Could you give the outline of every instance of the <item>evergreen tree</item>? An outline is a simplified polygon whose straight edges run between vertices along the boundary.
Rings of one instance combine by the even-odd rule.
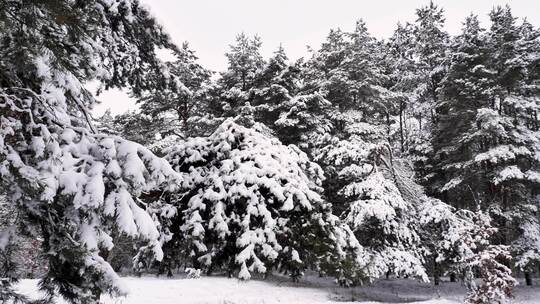
[[[432,142],[435,157],[433,158],[434,168],[429,184],[434,193],[442,193],[444,200],[454,206],[461,208],[475,209],[479,201],[486,201],[477,191],[487,188],[484,172],[478,167],[470,165],[479,149],[483,144],[484,139],[473,136],[476,131],[475,127],[477,112],[480,108],[490,107],[494,99],[494,72],[488,69],[490,57],[485,39],[476,16],[472,15],[465,20],[462,34],[453,41],[449,70],[442,83],[440,100],[437,104],[438,119]]]
[[[421,82],[417,88],[418,106],[418,116],[420,120],[424,117],[428,122],[435,119],[435,116],[433,104],[437,102],[438,98],[437,90],[444,75],[444,67],[445,53],[448,41],[448,35],[443,29],[445,18],[444,20],[443,9],[431,2],[430,4],[421,8],[416,11],[417,18],[413,29],[414,43],[414,54],[416,58],[416,64],[417,72]]]
[[[327,105],[322,108],[324,121],[321,118],[321,127],[310,142],[309,152],[317,157],[323,168],[327,177],[324,187],[327,198],[333,202],[337,211],[341,212],[347,208],[344,197],[339,194],[339,190],[345,186],[346,181],[339,178],[338,173],[345,167],[358,162],[369,153],[361,153],[351,158],[333,157],[343,152],[348,156],[359,150],[369,150],[374,146],[384,141],[392,108],[388,98],[389,92],[382,87],[385,77],[377,66],[379,46],[369,34],[363,21],[358,21],[354,31],[350,33],[346,33],[339,30],[331,31],[326,41],[307,63],[305,72],[307,80],[306,89],[316,92],[325,98]],[[349,149],[359,142],[368,142],[368,146]]]
[[[228,70],[221,74],[221,77],[212,91],[212,98],[210,102],[210,109],[215,116],[222,117],[236,117],[240,111],[238,110],[243,107],[248,100],[248,92],[253,86],[257,74],[264,66],[265,62],[260,53],[260,48],[262,44],[258,35],[251,38],[244,33],[240,33],[236,38],[236,43],[230,46],[230,50],[225,55],[228,60]]]
[[[125,290],[118,281],[118,277],[100,254],[114,246],[110,233],[112,226],[132,237],[147,241],[157,258],[161,258],[157,231],[150,217],[136,199],[142,191],[146,191],[175,179],[177,175],[167,163],[153,155],[148,149],[122,138],[95,133],[88,110],[97,102],[83,84],[96,79],[103,88],[127,87],[136,95],[149,88],[164,86],[169,81],[162,72],[162,65],[155,53],[156,48],[175,49],[168,36],[138,1],[107,2],[103,1],[27,1],[11,0],[0,3],[0,118],[2,125],[0,132],[0,160],[1,188],[20,216],[20,226],[4,228],[0,233],[0,239],[9,241],[0,245],[0,252],[10,247],[14,235],[22,234],[43,240],[42,250],[49,268],[39,285],[46,292],[49,302],[58,293],[72,303],[96,303],[102,293],[125,294]],[[10,290],[9,282],[2,281],[2,290]]]
[[[413,114],[414,108],[412,103],[415,98],[415,89],[418,85],[418,79],[413,55],[414,48],[413,27],[409,22],[404,25],[398,23],[397,27],[389,41],[386,47],[388,66],[388,71],[387,73],[389,80],[387,84],[387,88],[394,93],[394,101],[397,112],[399,124],[398,128],[395,132],[398,137],[400,152],[404,153],[413,148],[413,143],[418,143],[423,136],[419,127],[418,122]]]
[[[523,77],[523,72],[520,60],[517,60],[519,55],[518,50],[519,30],[515,24],[516,19],[512,14],[509,6],[502,7],[497,5],[489,14],[492,23],[489,33],[489,42],[492,52],[492,68],[497,72],[497,83],[500,87],[498,93],[501,99],[515,91],[519,81]]]
[[[137,100],[141,107],[141,113],[149,116],[159,130],[159,135],[164,138],[170,135],[178,136],[182,138],[208,132],[208,128],[212,128],[216,126],[206,126],[206,122],[213,120],[213,117],[206,115],[207,109],[208,92],[210,84],[211,72],[203,67],[197,62],[198,59],[185,41],[179,50],[175,52],[176,60],[171,62],[166,63],[168,72],[173,79],[171,87],[164,90],[160,89],[147,92],[144,96]]]
[[[381,66],[381,46],[369,34],[363,22],[359,21],[352,33],[333,31],[321,48],[308,63],[308,75],[314,79],[311,85],[320,90],[331,105],[325,114],[330,122],[330,128],[325,132],[321,133],[319,141],[312,144],[312,153],[325,171],[328,181],[324,185],[326,195],[348,226],[358,242],[355,250],[351,253],[354,262],[347,266],[352,269],[346,275],[352,283],[368,282],[385,275],[394,274],[398,276],[416,276],[427,280],[427,275],[424,269],[414,199],[405,199],[397,183],[393,161],[393,147],[389,147],[389,130],[392,118],[396,113],[391,93],[382,86],[389,82]]]
[[[446,52],[448,45],[448,35],[443,28],[445,22],[443,9],[431,2],[427,5],[416,10],[417,18],[412,29],[413,44],[412,57],[414,62],[413,93],[412,98],[409,102],[409,115],[413,117],[414,121],[412,126],[414,135],[408,152],[412,155],[421,178],[430,170],[428,161],[431,157],[432,149],[430,142],[434,124],[437,120],[436,105],[439,99],[440,82],[444,78],[446,67]]]
[[[321,95],[307,90],[303,84],[302,77],[302,61],[290,64],[283,48],[281,46],[269,60],[265,67],[257,73],[254,85],[249,92],[249,102],[253,109],[254,120],[268,127],[276,137],[286,144],[295,144],[306,149],[306,144],[310,142],[310,137],[324,129],[326,123],[323,117],[324,110],[329,104]]]
[[[269,59],[267,64],[256,74],[253,87],[250,89],[248,98],[256,113],[256,120],[273,129],[277,129],[276,123],[283,111],[284,105],[291,100],[298,90],[298,86],[300,69],[297,66],[289,64],[284,48],[281,45],[275,53],[274,51],[274,56]]]
[[[497,97],[492,108],[484,110],[478,115],[478,121],[488,133],[497,135],[497,139],[490,142],[485,152],[477,156],[477,160],[488,163],[492,169],[489,175],[493,183],[493,192],[498,206],[493,213],[497,222],[500,232],[497,236],[498,241],[507,245],[512,244],[517,266],[525,273],[527,284],[531,284],[529,272],[538,264],[538,244],[530,234],[540,230],[538,223],[538,191],[540,185],[537,177],[540,171],[539,162],[536,156],[538,152],[540,134],[534,122],[537,118],[531,117],[531,113],[537,113],[539,109],[538,94],[534,84],[538,82],[538,75],[529,68],[535,66],[534,59],[539,47],[533,42],[535,35],[525,23],[519,28],[515,23],[510,8],[496,7],[490,14],[492,24],[489,34],[488,41],[491,47],[492,69],[496,71],[496,89]]]
[[[180,252],[184,252],[191,260],[190,265],[210,272],[222,269],[242,279],[249,279],[253,273],[270,273],[272,268],[288,273],[297,279],[307,267],[315,267],[339,246],[334,235],[339,228],[337,218],[331,214],[330,204],[326,203],[319,194],[322,172],[319,166],[309,161],[306,155],[294,146],[284,146],[278,141],[227,120],[210,137],[194,138],[176,144],[168,150],[167,158],[183,178],[178,190],[160,195],[160,200],[153,203],[156,216],[161,217],[165,254],[171,259],[178,259]],[[164,261],[173,265],[178,261]]]
[[[495,243],[509,244],[515,241],[514,254],[518,255],[517,263],[525,270],[536,263],[534,239],[530,237],[530,230],[538,229],[536,218],[537,203],[534,199],[538,185],[535,177],[538,171],[538,162],[535,157],[538,145],[538,132],[531,127],[530,116],[521,114],[524,107],[531,106],[530,100],[525,96],[519,95],[520,76],[524,68],[518,67],[517,60],[511,60],[518,37],[513,38],[513,18],[508,10],[497,8],[491,13],[493,24],[487,38],[483,35],[475,16],[471,16],[466,20],[463,32],[454,42],[448,74],[442,82],[441,97],[437,107],[439,118],[432,142],[435,154],[433,159],[434,169],[429,177],[432,188],[445,201],[457,207],[474,210],[478,206],[492,213],[498,232],[492,236]],[[493,48],[493,41],[498,39],[502,47],[503,36],[508,37],[507,45],[498,49]],[[502,64],[499,60],[503,60],[509,64]],[[524,259],[518,258],[526,252]],[[508,70],[513,64],[516,69]]]

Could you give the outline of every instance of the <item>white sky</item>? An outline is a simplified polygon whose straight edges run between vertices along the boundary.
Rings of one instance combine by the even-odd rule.
[[[243,0],[142,0],[161,23],[178,45],[187,40],[198,56],[202,65],[214,71],[223,71],[228,66],[224,54],[239,32],[244,32],[250,35],[258,34],[263,41],[262,52],[266,58],[282,43],[290,59],[295,59],[305,56],[307,45],[317,48],[326,37],[330,29],[339,27],[345,30],[352,30],[357,19],[363,18],[371,34],[379,38],[386,38],[391,35],[398,21],[405,22],[413,22],[415,18],[415,9],[427,4],[429,0]],[[433,1],[445,10],[446,28],[451,34],[459,33],[463,19],[472,12],[479,15],[484,27],[489,26],[487,13],[495,6],[509,4],[515,17],[525,17],[536,27],[540,26],[540,0],[438,0]],[[101,115],[108,107],[115,115],[135,108],[134,102],[124,92],[113,90],[102,94],[99,98],[103,103],[94,109],[94,115]]]

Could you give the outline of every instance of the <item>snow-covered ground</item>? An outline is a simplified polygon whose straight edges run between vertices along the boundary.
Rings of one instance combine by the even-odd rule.
[[[199,279],[176,278],[172,279],[149,277],[138,278],[134,277],[124,277],[123,281],[130,289],[129,297],[118,299],[103,298],[103,303],[110,304],[176,304],[180,303],[207,304],[269,304],[280,303],[303,304],[336,303],[397,303],[446,304],[461,303],[465,292],[464,288],[458,283],[444,283],[438,287],[410,280],[381,280],[372,286],[352,288],[340,288],[336,286],[328,279],[322,279],[311,277],[297,284],[289,282],[286,278],[275,277],[267,281],[252,280],[247,282],[221,277],[203,277]],[[516,298],[509,303],[522,304],[540,303],[540,286],[527,287],[520,284],[516,291]],[[18,286],[19,290],[34,298],[39,296],[36,286],[37,280],[22,280]]]

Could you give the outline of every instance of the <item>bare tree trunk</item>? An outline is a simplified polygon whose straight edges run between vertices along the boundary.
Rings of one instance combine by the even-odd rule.
[[[400,101],[399,117],[400,123],[400,137],[401,151],[403,154],[404,150],[404,142],[403,125],[403,101]]]
[[[524,274],[525,278],[526,286],[532,286],[532,278],[530,272],[525,272]]]
[[[440,284],[440,274],[439,263],[435,261],[434,260],[433,268],[433,272],[434,284],[435,286],[439,286]]]

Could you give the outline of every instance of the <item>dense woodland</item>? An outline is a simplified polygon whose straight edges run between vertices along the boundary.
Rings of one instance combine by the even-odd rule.
[[[41,278],[40,287],[47,293],[46,304],[59,294],[73,303],[95,303],[101,294],[124,295],[117,272],[154,273],[171,276],[185,269],[242,279],[263,278],[274,272],[289,274],[295,282],[308,270],[334,278],[342,286],[369,284],[391,276],[441,283],[441,277],[463,281],[469,286],[468,303],[494,303],[510,296],[519,276],[529,285],[540,268],[540,28],[514,16],[509,6],[492,8],[489,24],[480,24],[475,14],[465,18],[461,33],[453,37],[444,30],[444,10],[431,2],[417,10],[414,23],[398,23],[392,36],[383,40],[372,37],[361,19],[348,30],[331,29],[325,41],[300,60],[290,61],[283,46],[267,59],[260,54],[262,39],[241,33],[229,47],[227,70],[218,74],[203,67],[188,43],[177,44],[137,0],[1,0],[0,9],[0,301],[27,302],[11,285],[30,273]],[[92,117],[91,110],[100,100],[88,88],[91,83],[99,83],[99,91],[121,87],[136,99],[140,109],[113,116]],[[155,51],[168,49],[176,60],[164,62]]]

